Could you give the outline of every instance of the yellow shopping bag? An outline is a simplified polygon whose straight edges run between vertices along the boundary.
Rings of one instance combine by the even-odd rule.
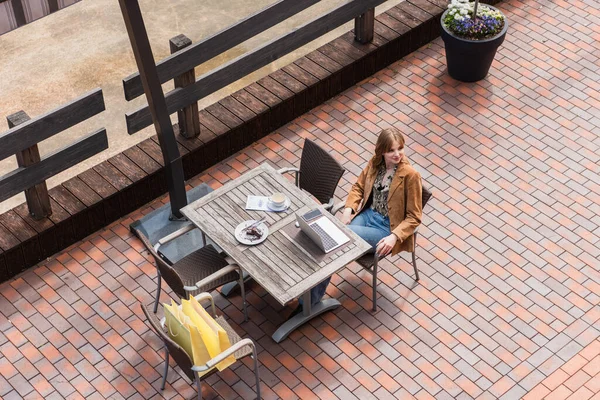
[[[165,312],[166,323],[170,337],[185,350],[192,360],[194,365],[204,365],[219,352],[218,337],[202,318],[201,319],[193,309],[190,313],[191,319],[183,310],[184,306],[189,313],[189,305],[187,301],[181,305],[177,305],[172,299],[172,305],[163,304]],[[205,375],[208,371],[198,372],[199,376]],[[211,351],[207,350],[210,346]]]
[[[218,336],[213,330],[197,312],[189,300],[183,300],[181,307],[182,312],[191,322],[190,332],[191,336],[193,359],[195,365],[205,365],[208,361],[221,353]]]
[[[194,297],[191,297],[190,300],[185,300],[181,302],[183,311],[198,328],[198,335],[192,334],[192,349],[196,349],[196,344],[200,338],[211,357],[215,357],[224,351],[231,347],[227,333],[210,315]],[[224,360],[217,364],[217,369],[221,371],[228,367],[236,361],[233,355],[228,357]],[[198,343],[198,347],[201,349],[202,345]]]
[[[193,354],[189,328],[188,329],[189,322],[188,324],[189,319],[184,315],[183,322],[180,318],[180,309],[172,300],[172,305],[163,304],[165,317],[165,323],[167,327],[169,337],[176,343],[182,347],[190,356]]]

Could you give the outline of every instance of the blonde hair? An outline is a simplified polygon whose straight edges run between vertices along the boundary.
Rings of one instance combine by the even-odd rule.
[[[369,163],[371,177],[376,174],[379,169],[384,163],[384,159],[383,154],[390,151],[394,142],[398,142],[401,148],[405,146],[405,140],[399,129],[391,127],[382,130],[380,133],[375,146],[375,152]]]

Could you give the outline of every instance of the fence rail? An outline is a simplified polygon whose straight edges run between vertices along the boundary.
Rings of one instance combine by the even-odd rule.
[[[40,142],[93,116],[103,111],[105,107],[102,90],[98,88],[82,96],[59,108],[51,111],[34,119],[31,119],[14,127],[0,136],[0,161],[15,154],[17,152]]]
[[[70,145],[43,158],[38,162],[25,167],[20,167],[1,177],[0,178],[0,201],[3,201],[75,165],[108,148],[107,134],[105,129],[101,129],[78,140]]]
[[[373,9],[386,0],[353,0],[339,6],[318,18],[303,25],[201,76],[193,84],[175,89],[165,95],[168,113],[172,114],[249,74],[351,20],[357,18],[356,27],[358,40],[365,41],[372,39],[373,22],[374,14]],[[318,1],[282,0],[274,5],[219,33],[195,45],[190,46],[172,55],[158,64],[157,68],[161,82],[173,79],[198,65],[198,61],[203,62],[229,49],[250,37],[265,30]],[[126,114],[127,133],[133,134],[153,123],[149,106],[145,106]],[[123,80],[126,98],[140,94],[141,79],[137,74]],[[243,31],[248,29],[252,34]],[[215,47],[209,50],[208,45]],[[206,55],[200,54],[202,50]]]
[[[164,83],[245,41],[309,7],[322,0],[281,0],[251,15],[231,26],[175,54],[165,58],[156,65],[160,82]],[[142,83],[139,73],[134,73],[123,80],[125,97],[128,101],[144,94]]]

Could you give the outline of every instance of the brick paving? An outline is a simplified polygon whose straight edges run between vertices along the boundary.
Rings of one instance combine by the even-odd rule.
[[[400,257],[381,263],[378,313],[370,312],[369,276],[354,263],[333,278],[327,294],[342,301],[342,307],[310,322],[278,346],[269,337],[294,304],[283,309],[256,284],[249,285],[250,322],[244,324],[239,295],[226,299],[215,292],[219,308],[242,336],[250,337],[259,344],[263,398],[377,399],[398,398],[600,399],[600,174],[600,5],[593,1],[511,1],[499,4],[512,23],[507,40],[499,52],[490,77],[476,84],[460,84],[446,77],[442,43],[437,40],[189,182],[193,186],[206,181],[215,188],[264,161],[283,167],[298,163],[303,138],[310,137],[332,152],[348,168],[336,195],[342,199],[372,152],[377,131],[392,124],[406,132],[409,156],[435,194],[425,211],[418,252],[421,280],[415,284],[410,263]],[[29,398],[151,398],[190,399],[197,391],[176,369],[169,372],[167,389],[159,391],[163,354],[160,343],[144,322],[137,301],[152,302],[156,272],[140,242],[130,234],[127,225],[168,200],[163,198],[0,286],[0,397],[4,399]],[[253,386],[250,359],[208,379],[202,388],[206,398],[251,398]]]

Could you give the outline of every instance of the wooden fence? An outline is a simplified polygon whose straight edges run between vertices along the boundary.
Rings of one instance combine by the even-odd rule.
[[[20,111],[7,117],[10,130],[0,135],[0,161],[16,154],[18,164],[18,168],[0,177],[0,203],[24,190],[30,214],[37,220],[49,216],[52,212],[45,180],[82,161],[106,149],[108,145],[106,130],[102,128],[53,153],[41,158],[38,147],[38,143],[99,113],[106,109],[101,88],[95,90],[63,106],[37,118],[31,119],[24,111]]]
[[[80,1],[81,0],[0,0],[0,35],[43,17],[60,9]]]
[[[163,83],[175,78],[175,89],[165,95],[168,114],[179,112],[179,120],[180,130],[188,137],[198,136],[199,132],[198,112],[190,109],[197,101],[263,67],[349,21],[355,18],[355,34],[358,41],[365,44],[373,39],[374,21],[374,8],[386,0],[354,0],[341,5],[327,13],[241,56],[222,65],[194,80],[193,69],[199,65],[319,2],[319,0],[281,0],[264,9],[213,35],[193,45],[180,37],[171,39],[171,50],[175,53],[156,64],[159,81]],[[152,117],[148,105],[126,114],[127,133],[132,134],[152,124]],[[130,100],[144,94],[139,72],[123,79],[125,98]]]

